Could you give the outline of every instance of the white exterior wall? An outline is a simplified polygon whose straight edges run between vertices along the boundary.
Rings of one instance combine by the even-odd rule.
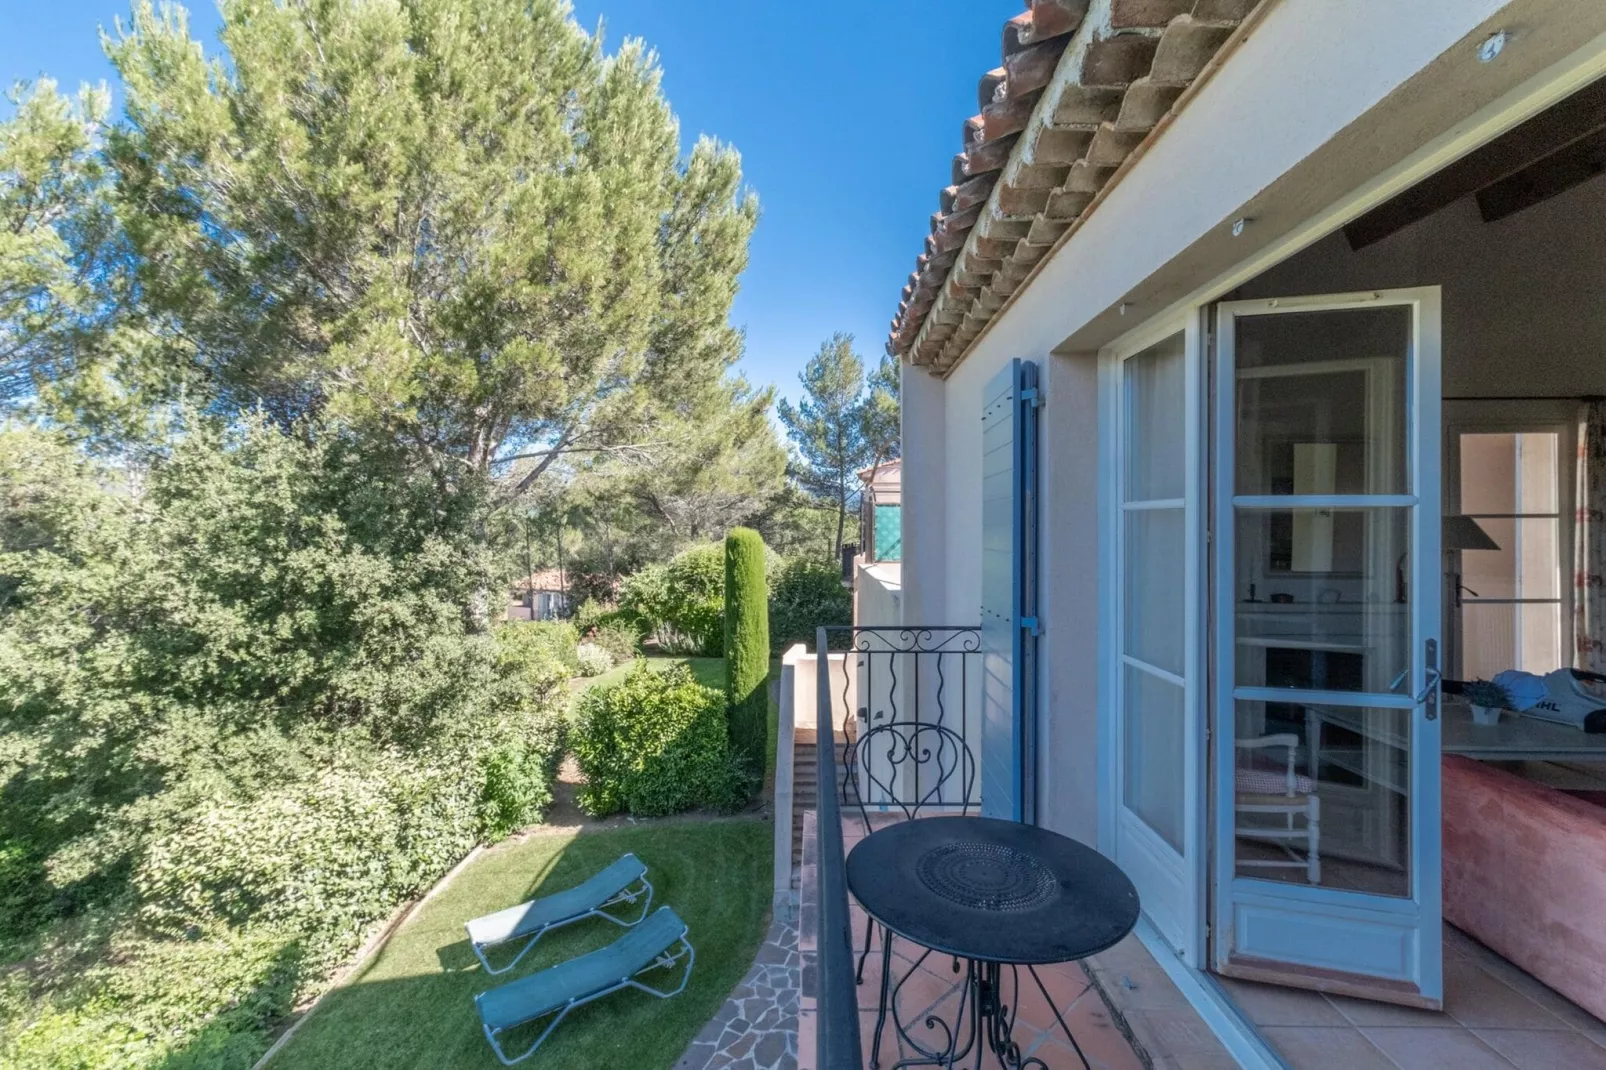
[[[1286,2],[1277,4],[1080,228],[1001,314],[944,383],[909,367],[904,370],[905,622],[971,623],[980,615],[980,404],[985,385],[1011,357],[1041,362],[1046,398],[1042,428],[1042,593],[1040,807],[1046,825],[1091,843],[1098,831],[1098,443],[1095,348],[1155,315],[1312,216],[1602,31],[1602,7],[1551,0],[1412,0],[1347,0],[1343,3]],[[1484,68],[1471,55],[1497,14],[1523,27],[1503,60]],[[1359,156],[1338,135],[1369,123],[1384,133],[1376,159]],[[1432,75],[1440,86],[1428,100],[1402,87],[1454,46],[1462,50]],[[1334,190],[1333,168],[1309,166],[1329,143],[1358,177]],[[1242,241],[1228,237],[1231,222],[1245,213],[1260,221]],[[1310,177],[1274,186],[1303,165]],[[1124,316],[1115,311],[1122,301],[1134,302]]]

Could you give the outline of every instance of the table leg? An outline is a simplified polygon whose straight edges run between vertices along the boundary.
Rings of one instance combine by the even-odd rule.
[[[891,940],[883,939],[883,945],[877,1020],[872,1047],[870,1064],[871,1070],[876,1070],[879,1066],[879,1054],[884,1027],[888,1011],[890,978],[892,961],[891,956]],[[862,974],[863,958],[861,957],[860,970],[861,974],[860,983],[862,983]],[[898,1025],[894,1008],[894,1024]]]
[[[1060,1012],[1037,973],[1034,967],[1027,966],[1028,971],[1038,988],[1044,1000],[1052,1010],[1054,1017],[1082,1064],[1085,1070],[1091,1070],[1090,1064]],[[1017,1002],[1018,1000],[1018,975],[1017,977]]]
[[[903,1070],[908,1067],[923,1066],[954,1067],[974,1050],[979,1050],[980,1033],[977,1012],[977,979],[975,964],[967,962],[959,993],[958,1014],[952,1026],[934,1014],[926,1014],[924,1023],[928,1029],[941,1030],[943,1034],[941,1049],[929,1048],[911,1036],[904,1024],[898,1009],[898,997],[903,985],[919,971],[933,952],[927,949],[892,989],[889,997],[884,997],[878,1021],[878,1034],[872,1054],[872,1067],[876,1067],[880,1025],[890,1007],[891,1017],[900,1042],[900,1051],[908,1049],[916,1053],[893,1064],[892,1070]],[[955,960],[955,972],[960,969],[959,960]],[[963,1046],[959,1044],[961,1036],[965,1038]]]

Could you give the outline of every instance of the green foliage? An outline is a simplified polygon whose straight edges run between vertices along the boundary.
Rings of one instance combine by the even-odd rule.
[[[581,643],[577,651],[577,658],[579,665],[579,675],[590,678],[601,675],[611,670],[615,664],[613,656],[605,649],[594,643]]]
[[[6,1065],[68,1066],[46,1051],[118,1052],[112,1065],[149,1066],[171,1050],[236,1052],[215,1065],[250,1064],[264,1044],[262,1030],[317,985],[370,925],[437,878],[479,838],[495,838],[540,818],[561,752],[564,667],[544,630],[513,624],[487,635],[466,610],[488,574],[474,528],[484,500],[470,481],[454,497],[374,451],[358,458],[343,441],[287,434],[257,418],[225,428],[188,414],[150,463],[112,468],[91,462],[59,435],[21,428],[0,432],[0,943],[9,960],[49,950],[30,972],[30,995],[1,1010]]]
[[[764,769],[767,741],[768,701],[766,682],[769,668],[770,648],[765,544],[757,532],[739,527],[728,534],[725,543],[724,647],[726,663],[726,694],[732,755],[756,776]]]
[[[601,816],[625,810],[640,816],[661,816],[700,806],[728,811],[745,798],[745,774],[729,752],[723,694],[697,683],[689,670],[680,666],[659,673],[641,662],[617,685],[592,687],[577,702],[569,732],[571,749],[587,782],[578,795],[581,807],[589,814]]]
[[[571,621],[519,621],[508,623],[499,629],[499,634],[507,644],[518,647],[521,657],[557,666],[566,677],[577,675],[580,669],[577,650],[580,640],[580,629]]]
[[[770,605],[770,637],[776,655],[794,643],[802,642],[814,647],[817,626],[852,624],[852,593],[842,585],[840,566],[803,558],[787,561],[780,570]]]
[[[631,441],[690,389],[717,382],[741,350],[727,317],[757,213],[733,150],[702,138],[684,159],[654,56],[636,40],[608,56],[559,0],[409,0],[387,4],[284,4],[223,0],[220,38],[228,56],[210,56],[190,36],[182,11],[137,0],[125,29],[106,44],[126,97],[127,119],[106,132],[104,150],[88,153],[71,138],[54,155],[91,158],[102,172],[53,227],[71,257],[80,254],[80,217],[109,202],[123,270],[85,276],[131,276],[133,285],[91,299],[127,296],[128,315],[142,330],[115,369],[121,386],[152,400],[184,392],[233,414],[264,404],[286,420],[312,413],[390,441],[443,480],[491,472],[498,458],[544,442],[577,449]],[[539,460],[516,475],[521,490],[547,469]]]
[[[722,654],[724,619],[724,548],[719,542],[685,549],[668,563],[665,578],[667,593],[664,621],[675,640],[667,650],[672,653],[686,653],[715,658]]]
[[[724,551],[721,543],[711,543],[684,550],[666,565],[650,565],[627,577],[621,587],[620,607],[642,630],[653,637],[663,652],[718,657],[722,654],[724,619]]]
[[[589,641],[606,651],[617,665],[633,660],[640,654],[640,633],[632,622],[616,614],[599,621],[594,627]]]
[[[823,344],[799,376],[805,395],[796,407],[783,399],[778,406],[777,414],[802,460],[794,473],[805,492],[830,501],[836,512],[836,533],[831,554],[839,554],[850,508],[859,490],[857,472],[874,458],[867,437],[861,395],[864,383],[863,359],[853,350],[853,337],[839,332]]]
[[[617,611],[616,607],[612,607],[594,598],[588,597],[578,602],[572,615],[571,621],[580,634],[584,635],[601,622]]]

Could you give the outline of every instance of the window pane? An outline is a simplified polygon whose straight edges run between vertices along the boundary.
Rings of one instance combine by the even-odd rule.
[[[1560,599],[1562,576],[1559,543],[1559,520],[1552,518],[1520,519],[1484,517],[1475,521],[1499,546],[1498,550],[1461,550],[1462,581],[1468,598]]]
[[[1237,704],[1234,818],[1236,871],[1239,876],[1402,897],[1410,894],[1410,720],[1415,711],[1284,703],[1241,702]]]
[[[1552,432],[1531,433],[1480,433],[1459,435],[1461,512],[1467,514],[1556,513],[1559,509],[1559,436]]]
[[[1488,679],[1505,670],[1514,668],[1541,675],[1562,667],[1561,603],[1515,604],[1487,604],[1469,601],[1461,608],[1462,675],[1468,679]]]
[[[1236,685],[1389,692],[1400,672],[1409,667],[1411,646],[1408,510],[1403,508],[1336,510],[1238,510],[1236,525]]]
[[[1179,333],[1125,361],[1123,367],[1126,412],[1126,472],[1125,501],[1146,501],[1182,498],[1185,485],[1185,414],[1184,335]]]
[[[875,523],[874,536],[875,559],[879,561],[894,562],[901,560],[901,505],[876,505],[874,512]]]
[[[1124,652],[1149,664],[1178,675],[1183,675],[1185,571],[1184,511],[1179,508],[1125,511],[1124,582]]]
[[[1243,495],[1298,494],[1388,494],[1409,492],[1406,464],[1406,382],[1411,339],[1411,310],[1403,305],[1377,308],[1240,317],[1236,320],[1237,404],[1236,493]]]
[[[1179,852],[1183,850],[1183,810],[1185,741],[1182,688],[1129,665],[1124,673],[1124,804]]]

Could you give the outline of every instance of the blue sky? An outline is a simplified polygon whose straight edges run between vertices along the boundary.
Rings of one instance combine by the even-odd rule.
[[[762,0],[575,0],[576,18],[590,30],[603,18],[610,52],[624,36],[642,37],[660,53],[666,93],[680,118],[686,144],[706,132],[740,149],[747,181],[759,195],[763,212],[732,319],[748,332],[743,371],[754,383],[774,383],[795,399],[798,371],[822,341],[836,330],[852,332],[868,361],[878,359],[900,291],[920,249],[959,143],[962,120],[974,112],[977,78],[998,62],[1002,22],[1023,8],[1019,0],[829,0],[794,5]],[[129,10],[127,0],[0,0],[0,84],[49,74],[65,88],[112,78],[95,32]],[[211,0],[189,5],[193,34],[214,47],[217,15]]]

